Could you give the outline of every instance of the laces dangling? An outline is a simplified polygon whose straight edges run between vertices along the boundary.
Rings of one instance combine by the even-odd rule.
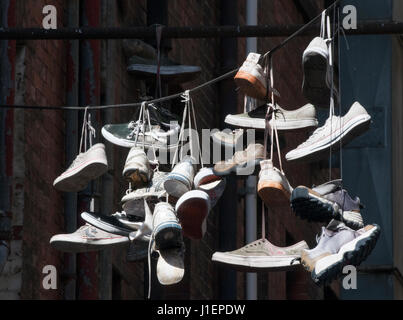
[[[93,140],[96,136],[96,131],[94,127],[92,126],[91,121],[91,114],[88,112],[89,106],[85,108],[83,120],[82,130],[79,149],[79,153],[82,153],[87,151],[88,150],[87,143],[87,139],[88,139],[90,149],[92,146]],[[84,146],[84,151],[83,149]]]

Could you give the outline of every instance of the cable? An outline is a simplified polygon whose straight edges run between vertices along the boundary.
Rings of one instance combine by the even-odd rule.
[[[8,108],[9,109],[16,109],[49,110],[82,110],[86,108],[89,110],[99,110],[115,108],[136,107],[141,107],[142,102],[135,102],[137,103],[117,104],[112,105],[90,106],[40,106],[18,105],[0,105],[0,109]],[[265,53],[263,57],[265,57],[270,54],[280,49],[315,22],[322,15],[318,15],[290,36],[269,51]],[[194,92],[199,90],[205,87],[220,81],[229,77],[235,74],[240,68],[237,68],[222,75],[193,88],[188,90],[190,92]],[[167,96],[147,101],[146,104],[154,104],[159,103],[178,98],[186,92],[184,91],[182,92]],[[341,1],[337,0],[333,4],[328,7],[325,11],[327,11],[331,9]]]

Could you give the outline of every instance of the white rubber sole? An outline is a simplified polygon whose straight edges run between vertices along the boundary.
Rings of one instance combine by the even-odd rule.
[[[248,118],[240,119],[237,117],[232,115],[228,115],[225,119],[225,123],[235,126],[239,127],[248,128],[252,128],[260,130],[265,130],[265,119],[255,118]],[[318,123],[317,119],[302,119],[300,120],[290,120],[284,121],[280,120],[276,120],[276,125],[278,130],[292,130],[304,128],[309,127],[317,127]],[[270,122],[271,126],[273,123],[271,120]]]
[[[217,252],[212,255],[212,261],[233,266],[254,269],[279,269],[292,267],[300,264],[297,259],[301,257],[297,255],[289,256],[269,256],[265,257],[257,256],[253,256],[245,257],[236,255],[229,253]]]
[[[330,255],[323,258],[316,262],[315,267],[313,271],[313,277],[321,274],[331,267],[337,264],[342,264],[344,260],[344,255],[349,252],[352,252],[356,250],[360,242],[365,240],[369,240],[373,235],[374,237],[375,232],[379,232],[379,227],[375,225],[372,229],[364,233],[355,239],[342,246],[337,254]]]
[[[115,246],[129,243],[130,242],[128,237],[121,236],[121,237],[118,236],[113,238],[107,239],[87,240],[89,239],[74,239],[60,235],[55,235],[57,236],[52,237],[50,241],[51,246],[56,249],[63,252],[67,252],[76,253],[96,251],[103,250],[107,247]]]
[[[300,159],[312,154],[322,151],[337,143],[349,134],[349,132],[356,128],[358,126],[371,120],[371,116],[367,115],[361,115],[354,118],[348,122],[344,124],[342,130],[337,129],[333,131],[333,133],[326,138],[310,146],[303,148],[299,149],[295,149],[286,154],[286,158],[288,161]]]

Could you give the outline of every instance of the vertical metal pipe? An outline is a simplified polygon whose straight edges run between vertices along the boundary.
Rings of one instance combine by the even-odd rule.
[[[67,69],[66,94],[66,101],[67,105],[78,105],[79,101],[78,96],[79,41],[69,40],[67,43],[67,58],[66,65]],[[78,111],[68,110],[65,113],[65,146],[66,164],[71,164],[77,154],[78,148]],[[64,273],[65,277],[64,288],[64,299],[69,300],[76,300],[76,254],[68,253],[64,253]],[[65,193],[64,198],[64,207],[65,227],[66,233],[73,233],[77,228],[77,193]],[[79,0],[68,1],[67,8],[67,23],[68,27],[79,27]]]
[[[256,203],[257,199],[256,194],[256,188],[257,180],[256,176],[249,176],[246,181],[246,189],[245,204],[246,214],[245,221],[246,221],[245,232],[246,244],[255,241],[257,236],[256,229],[257,231],[257,216]],[[246,273],[246,299],[251,300],[257,300],[257,273]],[[258,5],[257,0],[247,0],[246,5],[246,25],[257,25],[258,19],[257,13]],[[246,56],[251,52],[257,52],[257,38],[246,38]]]
[[[100,40],[84,40],[80,42],[79,91],[79,100],[81,105],[90,105],[99,104],[100,90]],[[86,253],[78,255],[77,259],[78,271],[79,272],[77,286],[77,298],[87,300],[98,299],[98,294],[97,253]],[[98,27],[100,20],[100,0],[82,0],[80,3],[80,12],[81,26],[90,27]],[[94,192],[94,183],[90,183],[92,184],[83,192],[79,194],[79,204],[78,202],[79,213],[91,209],[92,196],[90,197]],[[94,113],[92,116],[94,126],[96,123],[96,118]]]
[[[228,177],[226,189],[221,200],[219,222],[220,227],[219,240],[219,247],[220,251],[234,250],[236,246],[237,226],[237,202],[233,200],[237,192],[237,184],[236,177]],[[234,108],[237,104],[237,96],[235,92],[235,87],[233,79],[227,79],[219,83],[219,102],[220,108],[221,127],[225,127],[224,121],[226,114],[233,113]],[[221,38],[220,53],[221,73],[235,69],[237,65],[237,38]],[[236,272],[232,270],[226,270],[220,269],[219,274],[219,298],[224,299],[237,299],[237,283]],[[220,5],[220,25],[238,25],[238,17],[237,7],[238,1],[228,0],[221,0]]]

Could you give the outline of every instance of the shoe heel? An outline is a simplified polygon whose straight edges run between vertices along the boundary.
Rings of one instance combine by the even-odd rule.
[[[183,242],[182,229],[180,225],[176,223],[171,223],[160,226],[155,235],[155,247],[157,250],[161,250],[169,248],[181,247]]]

